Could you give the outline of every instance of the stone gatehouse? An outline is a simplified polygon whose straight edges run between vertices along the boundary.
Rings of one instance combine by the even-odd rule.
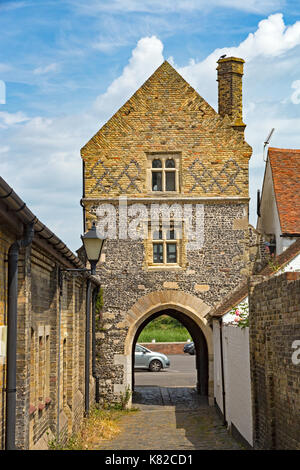
[[[85,228],[89,228],[93,220],[102,220],[97,209],[100,205],[109,204],[107,223],[114,229],[113,215],[117,217],[118,232],[115,237],[106,241],[97,272],[100,277],[103,290],[104,308],[98,325],[97,342],[97,371],[100,382],[100,394],[104,400],[114,400],[129,387],[133,386],[133,353],[138,334],[147,323],[164,312],[176,317],[188,328],[195,343],[197,352],[198,390],[202,395],[208,395],[211,405],[213,401],[213,359],[212,332],[206,317],[210,310],[250,274],[248,207],[248,165],[252,150],[244,139],[245,125],[242,118],[242,80],[244,60],[237,58],[229,57],[218,60],[217,73],[219,108],[217,112],[184,80],[168,62],[164,62],[153,74],[81,150],[84,178],[83,204]],[[152,204],[175,204],[184,211],[184,205],[192,205],[191,222],[196,231],[194,239],[198,244],[192,246],[187,235],[187,219],[182,226],[182,236],[178,235],[178,222],[175,209],[172,214],[169,228],[165,228],[164,221],[160,218],[155,229],[148,223]],[[127,235],[122,223],[126,220],[132,221],[139,210],[141,215],[138,229],[147,236],[136,239]]]

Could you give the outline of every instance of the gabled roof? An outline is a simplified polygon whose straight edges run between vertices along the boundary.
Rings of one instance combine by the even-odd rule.
[[[268,156],[271,167],[275,195],[282,234],[300,234],[300,149],[282,149],[271,147],[268,150]]]
[[[206,119],[209,126],[223,127],[236,138],[236,131],[232,128],[232,124],[228,116],[223,117],[219,115],[179,73],[165,60],[154,72],[126,102],[115,113],[85,145],[81,148],[81,155],[84,156],[90,150],[93,154],[101,148],[111,148],[111,140],[120,134],[122,135],[132,132],[137,132],[136,125],[148,121],[151,123],[158,119],[158,114],[169,124],[170,115],[164,111],[172,108],[174,116],[182,112],[193,113],[201,120]],[[243,145],[247,154],[251,155],[251,148],[245,141]]]
[[[213,317],[221,317],[230,311],[234,307],[244,300],[248,295],[248,279],[242,283],[229,295],[220,303],[217,306],[213,311],[208,314],[208,316]],[[274,275],[283,268],[297,256],[300,252],[300,238],[297,241],[293,243],[283,252],[272,260],[272,266],[268,265],[257,274],[260,276],[270,276]]]

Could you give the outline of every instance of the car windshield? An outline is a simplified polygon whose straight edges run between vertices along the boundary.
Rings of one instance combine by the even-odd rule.
[[[151,352],[150,350],[140,345],[136,345],[135,352]]]

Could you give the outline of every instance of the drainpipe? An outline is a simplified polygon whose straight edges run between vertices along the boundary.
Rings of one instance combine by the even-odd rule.
[[[7,376],[6,381],[6,418],[5,441],[5,448],[8,450],[15,450],[16,416],[16,383],[17,361],[17,337],[18,285],[18,262],[20,249],[29,246],[32,242],[34,234],[34,222],[25,226],[25,233],[23,239],[15,241],[10,247],[8,253],[8,301],[7,330],[7,363],[6,372]]]
[[[97,376],[96,369],[96,321],[95,317],[96,301],[100,288],[98,287],[93,290],[92,303],[92,374],[95,379],[95,399],[96,403],[99,403],[100,396],[99,395],[99,377]]]
[[[62,305],[63,283],[63,274],[60,268],[58,268],[59,291],[59,307],[58,330],[58,359],[57,382],[57,435],[57,442],[59,442],[60,436],[60,389],[61,367],[61,327]]]
[[[89,390],[90,368],[90,314],[91,292],[91,282],[90,278],[87,279],[86,298],[86,320],[85,343],[85,415],[88,416],[89,412]],[[91,273],[93,276],[96,272],[96,266],[97,262],[91,261]]]
[[[226,419],[226,409],[225,390],[224,370],[224,362],[223,351],[222,332],[223,328],[222,327],[222,319],[223,318],[219,319],[219,323],[220,329],[219,328],[220,334],[220,345],[221,365],[221,370],[222,384],[222,388],[223,408],[223,424],[225,425],[227,424]]]
[[[87,417],[89,413],[89,381],[90,369],[89,365],[90,361],[90,353],[89,355],[90,349],[90,310],[91,288],[91,283],[90,279],[87,279],[86,296],[86,320],[85,343],[85,413]]]

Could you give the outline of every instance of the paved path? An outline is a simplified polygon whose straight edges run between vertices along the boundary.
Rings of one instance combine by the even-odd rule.
[[[229,435],[216,412],[214,407],[209,407],[206,400],[198,396],[193,388],[171,387],[136,387],[133,401],[135,406],[139,408],[139,412],[123,416],[120,422],[121,432],[116,438],[110,441],[104,441],[98,449],[105,450],[202,450],[221,449],[240,450],[241,446]]]

